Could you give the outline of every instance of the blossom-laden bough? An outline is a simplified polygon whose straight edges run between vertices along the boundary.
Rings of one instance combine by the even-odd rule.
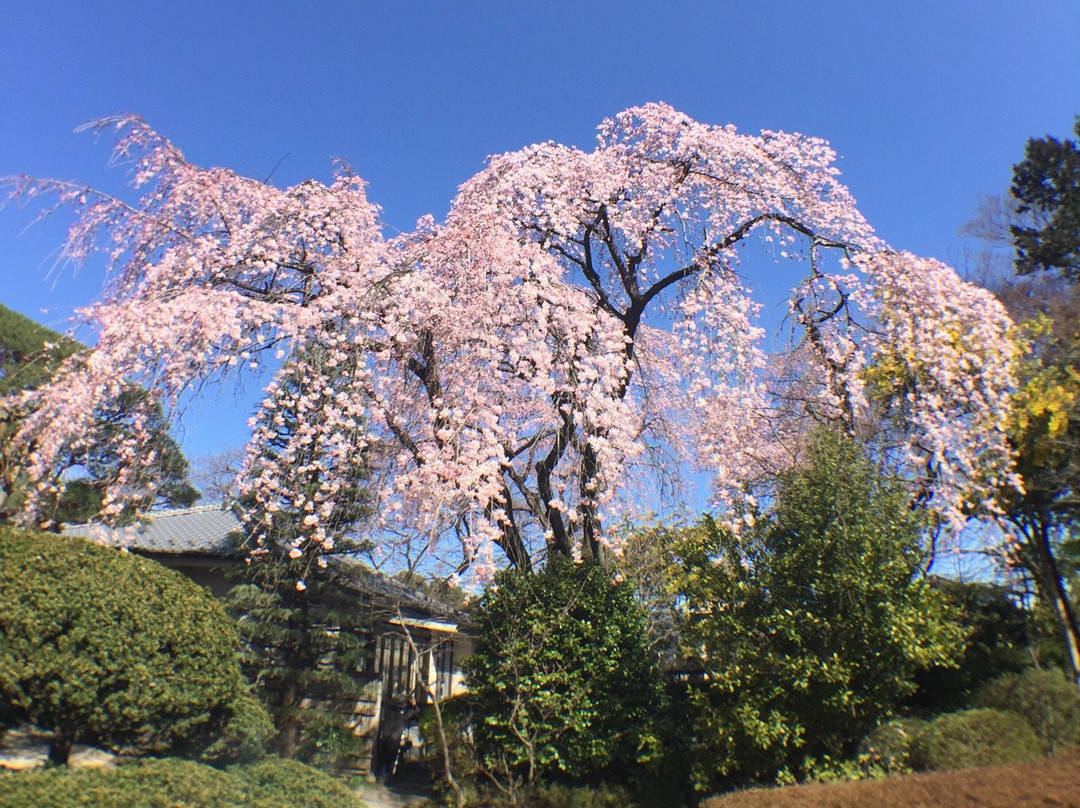
[[[665,105],[649,103],[603,121],[593,152],[547,143],[498,156],[461,188],[444,223],[423,219],[412,233],[386,240],[360,178],[342,164],[329,187],[309,180],[288,189],[188,163],[174,146],[134,116],[102,121],[96,128],[118,130],[117,157],[132,162],[141,198],[132,204],[63,182],[24,180],[15,194],[46,194],[77,211],[66,254],[78,262],[98,248],[107,252],[112,271],[104,299],[80,312],[98,331],[94,352],[73,359],[50,387],[27,395],[17,445],[40,493],[24,515],[33,522],[37,503],[59,485],[53,462],[66,444],[87,440],[94,410],[126,381],[144,385],[165,408],[175,409],[193,384],[242,372],[271,355],[285,362],[256,416],[241,496],[255,502],[251,539],[260,542],[259,524],[283,506],[304,514],[296,549],[330,547],[345,525],[327,523],[343,490],[356,488],[349,459],[364,456],[378,519],[370,528],[388,550],[402,542],[480,569],[505,560],[524,568],[546,552],[593,556],[616,540],[611,529],[638,499],[690,468],[709,471],[721,507],[754,481],[796,462],[802,433],[824,419],[850,431],[887,420],[898,436],[892,446],[916,497],[953,525],[975,509],[993,509],[993,490],[1013,479],[1003,428],[1013,376],[1008,317],[991,295],[964,282],[947,265],[893,250],[876,237],[838,177],[834,154],[824,140],[778,132],[749,135],[697,122]],[[778,263],[794,261],[806,278],[793,287],[789,308],[791,343],[779,353],[767,353],[760,313],[739,263],[744,244],[768,241]],[[141,465],[136,418],[128,445],[118,447],[135,482]],[[137,486],[121,477],[107,506],[115,512]]]

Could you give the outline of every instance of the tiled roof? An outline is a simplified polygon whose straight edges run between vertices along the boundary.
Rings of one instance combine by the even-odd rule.
[[[69,526],[62,532],[150,553],[183,554],[203,554],[215,556],[230,556],[238,554],[231,534],[240,528],[240,521],[232,512],[224,510],[219,506],[202,506],[185,509],[163,511],[149,515],[146,522],[131,527],[111,529],[96,523]]]
[[[110,528],[98,523],[66,526],[63,530],[65,534],[81,536],[106,544],[120,546],[145,553],[201,555],[217,557],[241,556],[243,551],[235,545],[232,534],[241,528],[240,520],[230,511],[212,505],[150,513],[144,523],[122,528]],[[390,577],[372,570],[358,560],[339,558],[336,562],[356,591],[394,603],[423,614],[462,618],[460,611]]]

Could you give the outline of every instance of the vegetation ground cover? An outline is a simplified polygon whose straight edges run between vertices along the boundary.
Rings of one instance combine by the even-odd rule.
[[[146,760],[117,767],[96,769],[59,767],[5,775],[0,780],[0,803],[6,808],[173,808],[180,805],[201,808],[290,808],[300,805],[310,808],[362,808],[363,804],[344,784],[319,771],[300,763],[271,758],[257,764],[220,770],[190,761],[175,759]]]

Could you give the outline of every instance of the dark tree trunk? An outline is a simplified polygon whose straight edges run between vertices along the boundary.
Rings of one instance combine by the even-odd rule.
[[[280,692],[280,699],[277,717],[278,734],[275,745],[278,753],[282,758],[292,760],[295,756],[299,745],[300,733],[300,723],[297,713],[301,701],[299,683],[291,677],[283,686]]]
[[[64,766],[68,765],[73,745],[73,741],[70,737],[60,731],[54,736],[50,742],[48,756],[50,765],[57,766]]]
[[[1032,519],[1023,530],[1029,542],[1028,558],[1030,570],[1036,581],[1041,599],[1051,608],[1063,640],[1070,677],[1074,683],[1080,684],[1080,624],[1063,582],[1050,542],[1050,526],[1040,519]]]

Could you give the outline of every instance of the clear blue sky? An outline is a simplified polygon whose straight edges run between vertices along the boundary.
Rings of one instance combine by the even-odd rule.
[[[4,0],[0,8],[0,176],[18,173],[79,179],[116,191],[125,177],[105,170],[109,145],[71,131],[82,122],[120,112],[138,112],[197,163],[227,166],[246,174],[289,185],[306,177],[328,180],[333,157],[346,157],[366,180],[390,230],[408,230],[422,213],[444,214],[457,186],[482,167],[486,156],[548,139],[590,147],[599,120],[633,104],[662,99],[704,122],[804,132],[831,140],[845,177],[870,222],[892,245],[959,263],[964,247],[956,231],[971,215],[980,196],[1004,191],[1028,136],[1067,135],[1080,108],[1080,1],[974,0],[835,2],[824,0],[559,2],[358,0],[332,2],[192,2]],[[76,278],[68,267],[47,277],[63,234],[61,221],[27,228],[33,213],[10,206],[0,212],[0,302],[62,329],[74,307],[94,299],[102,281],[100,267],[89,266]],[[207,405],[189,421],[182,438],[190,454],[200,454],[243,441],[248,397]]]

